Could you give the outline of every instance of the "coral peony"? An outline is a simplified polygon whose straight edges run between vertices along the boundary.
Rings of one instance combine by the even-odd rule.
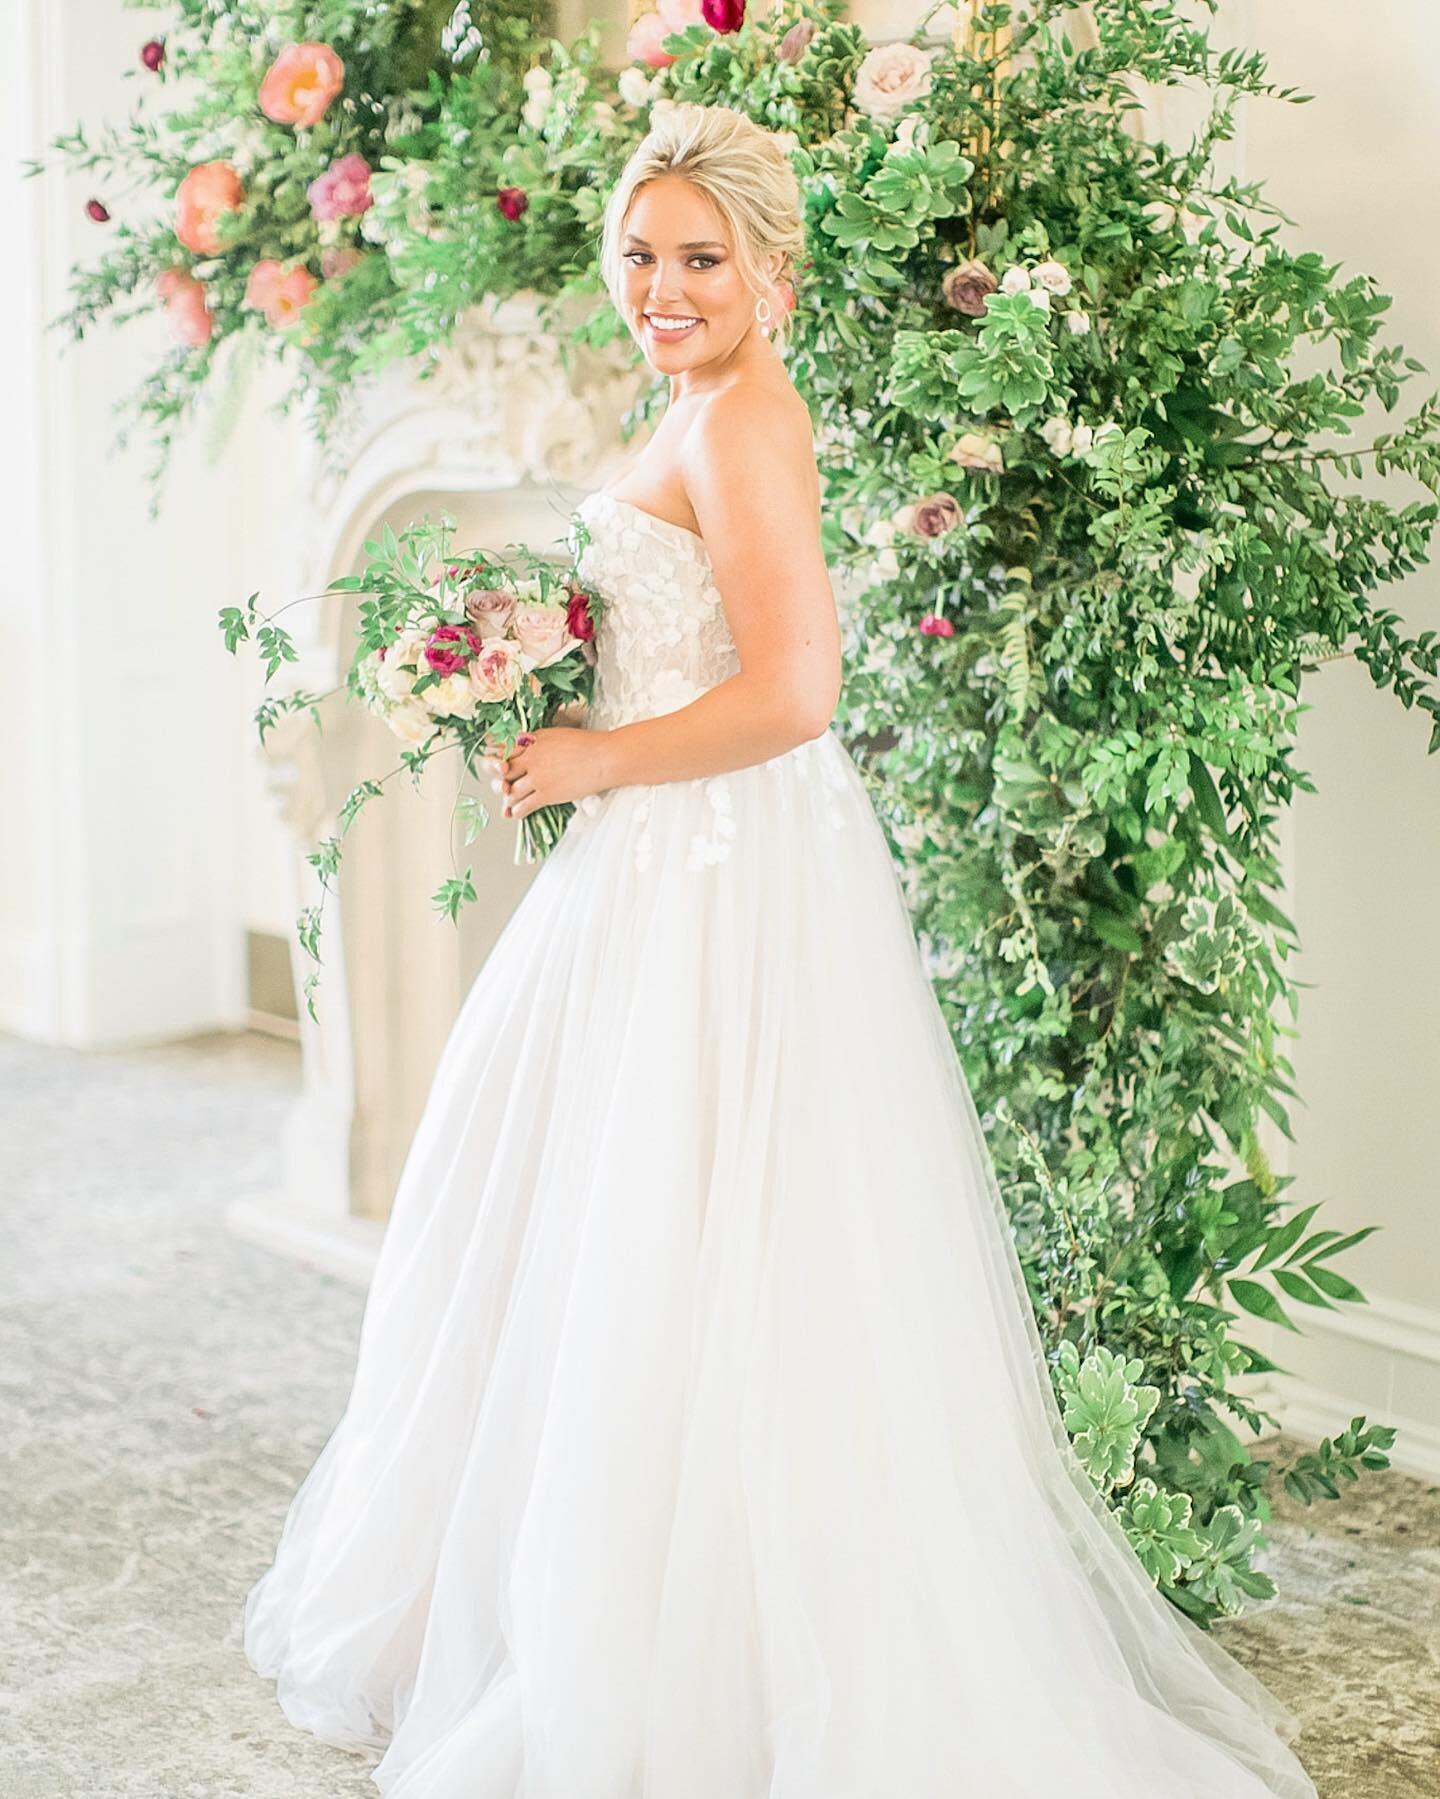
[[[274,259],[262,259],[253,266],[248,277],[242,302],[243,306],[267,310],[271,306],[277,289],[284,275],[283,265]]]
[[[270,325],[281,327],[290,324],[304,307],[308,304],[321,284],[303,265],[298,265],[285,274],[274,287],[265,311]]]
[[[315,42],[290,44],[281,51],[265,75],[259,91],[258,102],[261,111],[274,122],[312,128],[323,116],[332,101],[342,90],[345,71],[343,61],[327,44]]]
[[[657,11],[640,14],[631,27],[626,42],[626,54],[632,62],[641,62],[654,69],[664,68],[676,60],[675,56],[662,48],[663,39],[675,29],[664,20]]]
[[[371,168],[360,153],[350,153],[333,161],[325,171],[308,185],[307,192],[314,218],[319,221],[329,221],[362,214],[374,204],[370,189]]]
[[[215,255],[223,248],[217,227],[221,218],[239,208],[244,198],[244,186],[238,171],[228,161],[216,160],[197,165],[190,169],[177,188],[175,234],[184,247],[199,255]]]
[[[171,268],[160,272],[155,279],[156,291],[165,302],[167,319],[173,336],[190,347],[200,347],[209,342],[214,330],[214,320],[208,308],[203,284],[183,268]]]
[[[499,210],[506,219],[512,222],[517,221],[528,208],[528,197],[524,189],[514,186],[508,186],[500,189],[497,194],[496,203]]]

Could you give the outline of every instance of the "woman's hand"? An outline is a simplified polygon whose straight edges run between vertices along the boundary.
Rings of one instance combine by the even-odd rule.
[[[485,765],[499,772],[498,786],[503,796],[503,816],[520,818],[540,807],[574,800],[603,791],[613,784],[608,755],[609,732],[554,725],[521,735],[510,758],[497,755],[485,758]]]

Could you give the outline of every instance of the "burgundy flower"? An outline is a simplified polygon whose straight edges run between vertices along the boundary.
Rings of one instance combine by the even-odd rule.
[[[512,222],[518,221],[528,207],[528,196],[523,188],[511,186],[499,189],[497,196],[496,203],[499,210],[506,219]]]
[[[164,40],[158,39],[150,39],[142,47],[140,53],[140,61],[148,71],[157,72],[162,66],[165,56]]]
[[[744,0],[703,0],[702,13],[704,20],[717,32],[730,33],[739,29],[744,19],[745,9]]]
[[[594,626],[589,611],[589,597],[585,592],[572,589],[567,605],[567,626],[571,635],[583,642],[591,642],[594,636]]]
[[[97,199],[91,199],[86,203],[85,210],[88,217],[92,220],[98,222],[105,222],[109,220],[110,214],[102,202]]]
[[[788,64],[793,64],[799,61],[808,47],[815,33],[815,26],[810,20],[803,20],[790,27],[781,40],[776,53],[779,60]]]
[[[946,303],[969,316],[980,317],[987,311],[987,297],[998,289],[998,283],[992,272],[980,261],[971,259],[956,265],[947,271],[942,283],[942,292]]]
[[[424,648],[424,656],[430,667],[443,677],[465,669],[471,656],[477,654],[483,645],[479,634],[469,627],[445,624],[437,627],[431,634]]]
[[[921,620],[918,628],[922,634],[934,636],[950,637],[954,635],[955,627],[950,620],[935,614],[927,614]]]

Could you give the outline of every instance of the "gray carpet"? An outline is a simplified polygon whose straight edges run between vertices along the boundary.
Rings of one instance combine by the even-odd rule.
[[[0,1796],[18,1799],[375,1799],[368,1758],[333,1750],[290,1728],[240,1651],[240,1615],[246,1588],[266,1567],[287,1502],[344,1406],[363,1302],[359,1290],[234,1239],[220,1221],[233,1195],[265,1190],[277,1173],[277,1132],[298,1075],[296,1050],[253,1034],[116,1054],[84,1055],[0,1039],[0,1193],[5,1228],[0,1295]],[[1285,1508],[1272,1537],[1281,1600],[1221,1630],[1221,1639],[1302,1715],[1300,1752],[1326,1799],[1437,1799],[1439,1792],[1440,1491],[1390,1472],[1324,1509]]]

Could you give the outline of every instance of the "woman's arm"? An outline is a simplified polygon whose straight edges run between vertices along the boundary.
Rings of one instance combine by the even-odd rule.
[[[676,711],[603,731],[541,730],[502,767],[508,814],[517,818],[544,804],[618,786],[699,778],[760,763],[824,732],[838,703],[841,675],[840,633],[834,597],[819,541],[817,480],[808,417],[802,403],[787,404],[784,397],[733,388],[712,398],[687,432],[680,467],[686,491],[703,535],[741,670]]]
[[[818,490],[808,418],[802,404],[734,388],[712,398],[687,434],[680,467],[689,499],[702,531],[741,670],[679,710],[612,729],[606,748],[611,785],[681,780],[731,770],[762,762],[824,732],[833,715],[840,691],[840,637],[833,593],[819,541]]]

